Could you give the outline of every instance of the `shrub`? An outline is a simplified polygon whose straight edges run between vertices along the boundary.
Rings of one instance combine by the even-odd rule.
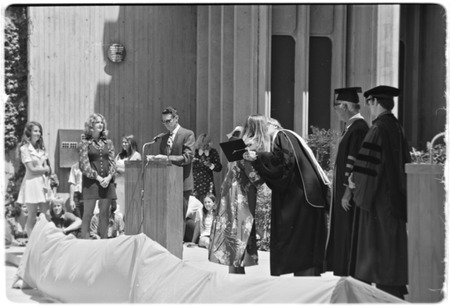
[[[27,119],[27,107],[28,101],[27,90],[28,82],[27,44],[28,34],[27,30],[28,24],[26,6],[9,6],[5,11],[5,22],[4,61],[5,77],[4,84],[7,97],[5,104],[4,132],[5,146],[5,155],[9,155],[9,151],[15,150],[23,132]],[[25,171],[24,165],[20,164],[13,175],[9,178],[5,196],[5,205],[8,205],[16,200]]]
[[[323,169],[331,180],[332,174],[334,166],[335,156],[338,142],[339,138],[339,132],[331,129],[326,130],[326,129],[311,126],[312,133],[308,135],[307,139],[306,139],[309,146],[314,153],[318,162]]]
[[[427,149],[426,151],[420,150],[418,150],[413,147],[410,153],[411,157],[412,163],[421,164],[429,164],[431,163],[430,158],[430,153],[431,143],[427,142]],[[435,164],[445,164],[446,158],[446,145],[447,144],[443,143],[442,144],[438,144],[434,145],[433,150],[433,156],[432,156],[434,165]]]

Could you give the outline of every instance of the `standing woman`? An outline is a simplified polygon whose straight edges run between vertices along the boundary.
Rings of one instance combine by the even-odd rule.
[[[50,186],[47,184],[50,171],[48,160],[48,155],[45,148],[42,136],[43,132],[41,124],[32,120],[26,124],[20,147],[20,157],[22,162],[26,168],[26,172],[22,182],[17,202],[26,205],[28,212],[28,216],[26,224],[26,231],[29,238],[36,221],[38,210],[50,221],[49,210],[49,204],[47,201],[47,195],[50,191]]]
[[[117,200],[117,209],[116,213],[121,212],[124,217],[126,210],[125,197],[125,176],[124,178],[125,170],[125,161],[134,160],[141,160],[141,155],[138,151],[138,146],[136,141],[133,135],[129,135],[122,138],[122,148],[121,152],[117,155],[115,159],[116,165],[116,172],[115,177]]]
[[[213,172],[219,172],[222,170],[222,166],[219,154],[216,149],[212,147],[211,139],[204,133],[199,135],[195,144],[195,154],[193,160],[193,166],[194,194],[202,203],[205,196],[210,193],[214,195],[216,194],[215,189]]]
[[[83,175],[82,180],[82,191],[84,202],[84,211],[82,219],[81,238],[89,239],[89,231],[91,218],[92,218],[96,202],[98,201],[99,213],[99,232],[102,239],[107,238],[107,233],[111,199],[116,199],[116,192],[113,178],[116,171],[114,147],[112,141],[106,137],[108,133],[106,121],[102,114],[95,113],[90,116],[85,124],[85,138],[80,144],[80,161],[80,169]]]
[[[271,197],[271,191],[253,167],[250,161],[242,159],[230,165],[230,167],[222,185],[221,197],[211,229],[211,240],[209,248],[209,261],[229,266],[229,273],[245,274],[245,267],[258,264],[255,218],[256,207],[270,205]],[[259,152],[269,150],[270,144],[266,118],[261,115],[250,115],[247,120],[243,131],[242,138],[250,150]]]

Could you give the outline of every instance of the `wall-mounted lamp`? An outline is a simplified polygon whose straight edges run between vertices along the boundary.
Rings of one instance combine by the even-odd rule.
[[[118,63],[124,61],[126,53],[125,47],[121,44],[117,43],[114,43],[110,45],[108,49],[107,54],[109,60],[114,63]]]

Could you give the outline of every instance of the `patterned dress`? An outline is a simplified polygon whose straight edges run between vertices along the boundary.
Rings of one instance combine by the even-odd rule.
[[[207,150],[196,150],[193,162],[194,194],[201,202],[205,195],[210,192],[215,195],[214,177],[213,172],[219,172],[222,170],[222,166],[218,152],[213,148]],[[211,162],[211,167],[209,167],[204,164],[206,162]]]
[[[209,249],[209,261],[225,265],[237,267],[249,266],[258,264],[258,260],[256,238],[255,213],[256,208],[259,204],[265,206],[270,205],[270,190],[248,161],[241,160],[230,164],[227,174],[222,185],[221,199],[218,204],[217,213],[212,224],[211,235],[211,243]],[[265,203],[257,202],[262,200],[269,201]]]

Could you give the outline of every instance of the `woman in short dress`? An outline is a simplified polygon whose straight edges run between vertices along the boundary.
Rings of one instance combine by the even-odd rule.
[[[82,180],[82,191],[84,202],[84,211],[82,219],[81,238],[89,239],[89,229],[96,202],[98,201],[99,213],[99,232],[102,239],[107,238],[108,225],[111,199],[116,199],[116,194],[114,182],[114,176],[116,171],[114,147],[112,141],[106,137],[108,133],[106,120],[103,115],[95,113],[90,116],[85,124],[85,139],[80,143],[79,152],[80,169],[83,175]]]
[[[49,212],[49,205],[47,201],[47,196],[50,192],[50,186],[47,184],[50,171],[48,160],[48,155],[45,149],[44,142],[42,136],[43,132],[41,124],[32,120],[26,124],[20,147],[20,153],[21,162],[25,165],[26,171],[25,175],[23,179],[18,197],[17,202],[21,204],[25,204],[27,208],[28,214],[26,225],[26,231],[29,238],[36,221],[38,212],[50,219]]]
[[[125,219],[126,208],[125,199],[125,161],[137,160],[141,160],[141,155],[138,151],[138,146],[136,141],[133,135],[129,135],[122,138],[122,148],[121,152],[117,155],[115,159],[116,165],[116,172],[115,177],[117,200],[117,209],[116,213],[122,214]]]

